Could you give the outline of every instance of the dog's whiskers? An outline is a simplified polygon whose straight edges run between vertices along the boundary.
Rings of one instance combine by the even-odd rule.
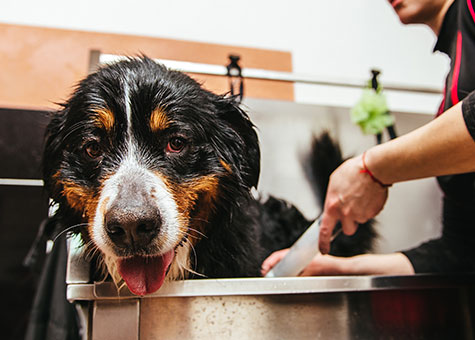
[[[90,262],[93,259],[97,259],[96,266],[97,264],[97,273],[102,277],[102,281],[106,280],[109,274],[106,263],[105,263],[104,259],[100,250],[94,242],[95,241],[89,240],[87,244],[84,245],[85,253],[84,251],[84,256],[85,260]]]
[[[88,241],[88,242],[85,246],[86,251],[85,251],[84,255],[86,260],[90,261],[97,256],[100,252],[99,248],[95,245],[93,241],[91,240],[92,241]]]
[[[210,222],[206,219],[196,217],[192,217],[191,220],[193,221],[197,221],[206,223]]]
[[[86,259],[91,260],[99,251],[98,247],[95,244],[92,240],[89,240],[85,246],[84,248],[86,249],[85,256]]]
[[[81,223],[70,226],[61,231],[56,235],[52,238],[53,245],[57,240],[57,239],[63,235],[64,234],[72,230],[79,228],[84,227],[88,225],[88,223]]]
[[[192,243],[187,243],[187,246],[190,247],[191,250],[193,254],[194,263],[195,264],[191,267],[196,268],[197,264],[197,257],[195,248]],[[185,267],[186,268],[182,268],[192,274],[202,277],[206,277],[207,276],[196,271],[191,268]]]
[[[189,233],[189,231],[195,232],[195,233],[204,238],[207,238],[207,236],[203,233],[196,229],[191,227],[188,227],[188,232],[187,230],[186,235],[189,235],[187,236],[197,239],[199,238],[190,234],[192,233]]]

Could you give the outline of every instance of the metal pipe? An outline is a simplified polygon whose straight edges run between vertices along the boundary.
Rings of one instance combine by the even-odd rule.
[[[44,186],[44,184],[43,180],[37,179],[18,179],[4,178],[0,178],[0,185],[9,186]]]
[[[358,88],[366,88],[367,80],[344,78],[346,79],[329,78],[318,76],[266,70],[250,68],[246,68],[242,70],[242,76],[248,79],[252,79],[276,81],[292,83],[297,83],[328,86]],[[226,66],[209,64],[160,59],[154,59],[169,68],[189,73],[209,75],[226,76],[227,72]],[[415,86],[407,84],[383,83],[384,90],[422,93],[431,94],[441,94],[443,89],[439,88],[426,86]],[[129,57],[109,54],[101,54],[99,58],[100,64],[113,63],[125,59]]]

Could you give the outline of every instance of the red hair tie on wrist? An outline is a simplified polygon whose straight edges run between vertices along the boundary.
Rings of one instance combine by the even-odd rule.
[[[366,151],[365,151],[362,156],[363,169],[359,171],[361,172],[359,173],[367,173],[374,182],[378,183],[381,187],[386,188],[390,187],[393,185],[391,184],[385,184],[383,183],[373,175],[373,174],[367,167],[365,161],[365,157]]]

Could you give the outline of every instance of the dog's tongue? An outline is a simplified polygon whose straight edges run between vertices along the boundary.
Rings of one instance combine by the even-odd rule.
[[[174,257],[174,251],[172,250],[161,256],[147,257],[136,256],[119,260],[118,267],[119,273],[126,283],[130,291],[136,295],[144,295],[152,293],[159,289],[163,283],[168,268]]]

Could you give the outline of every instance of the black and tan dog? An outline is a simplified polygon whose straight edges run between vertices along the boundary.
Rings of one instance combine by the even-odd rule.
[[[128,59],[102,68],[79,83],[73,95],[53,117],[47,129],[44,157],[44,181],[49,194],[58,205],[55,218],[66,226],[77,226],[89,255],[98,259],[116,283],[125,282],[132,292],[141,296],[158,290],[165,279],[180,279],[194,277],[240,277],[259,276],[261,261],[273,251],[290,246],[310,223],[292,206],[273,198],[264,203],[252,198],[251,188],[257,186],[260,168],[260,150],[253,124],[232,98],[216,95],[201,88],[199,84],[183,73],[169,70],[145,57]],[[353,249],[345,255],[368,250],[373,231],[368,227],[357,249]],[[324,184],[330,173],[341,159],[325,165]],[[329,152],[334,152],[334,147],[328,139],[321,143],[329,146]]]

